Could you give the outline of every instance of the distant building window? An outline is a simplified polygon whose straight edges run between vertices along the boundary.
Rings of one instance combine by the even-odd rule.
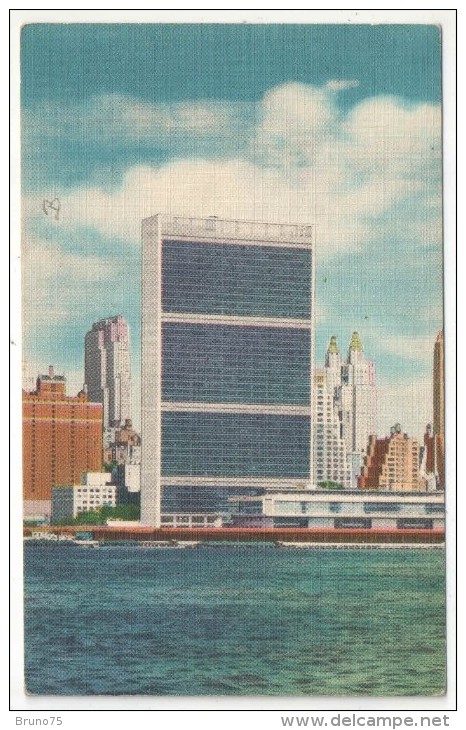
[[[333,513],[337,513],[341,512],[342,506],[342,504],[338,502],[330,502],[329,505],[329,511]]]
[[[275,527],[297,527],[299,528],[308,526],[308,518],[279,517],[275,517],[273,523]]]
[[[418,529],[433,530],[433,519],[415,518],[401,518],[397,520],[397,529]]]
[[[425,506],[425,510],[427,514],[438,513],[443,513],[445,508],[444,504],[428,503]]]
[[[372,520],[369,518],[347,517],[349,518],[342,517],[334,519],[334,527],[337,529],[348,529],[352,528],[359,529],[370,529],[372,526]]]
[[[262,514],[262,501],[246,501],[244,502],[239,502],[239,507],[238,511],[242,514]]]
[[[382,503],[372,502],[364,503],[363,509],[365,513],[381,512],[400,512],[400,506],[398,503],[390,502]]]

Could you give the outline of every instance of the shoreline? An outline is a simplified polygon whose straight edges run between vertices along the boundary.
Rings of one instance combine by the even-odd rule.
[[[87,548],[134,548],[147,551],[153,549],[159,550],[220,548],[231,547],[251,547],[256,542],[227,542],[215,543],[211,541],[200,541],[196,544],[181,541],[170,544],[160,544],[155,541],[151,544],[131,541],[87,541],[71,540],[24,538],[24,544],[33,547],[51,546],[55,547],[59,546]],[[334,542],[296,542],[277,541],[266,543],[261,545],[284,550],[375,550],[384,549],[389,550],[430,549],[445,550],[445,543],[406,543]]]

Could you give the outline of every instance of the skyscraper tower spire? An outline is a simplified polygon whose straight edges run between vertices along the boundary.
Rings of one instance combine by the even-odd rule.
[[[327,351],[328,354],[335,354],[339,353],[337,338],[335,335],[332,335],[330,339],[330,340]]]
[[[351,338],[348,351],[348,358],[342,369],[342,378],[343,382],[341,396],[343,417],[344,421],[343,432],[349,453],[363,455],[367,447],[369,436],[376,433],[376,402],[375,365],[373,361],[366,360],[362,343],[359,333],[354,331]]]
[[[354,331],[351,338],[348,351],[348,362],[353,363],[359,360],[363,357],[364,350],[360,336],[358,332]]]
[[[325,362],[326,370],[326,381],[328,390],[332,392],[341,385],[341,358],[336,335],[332,335],[327,349]]]

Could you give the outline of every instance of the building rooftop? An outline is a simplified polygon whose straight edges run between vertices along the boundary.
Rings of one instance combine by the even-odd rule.
[[[64,375],[55,375],[54,368],[51,364],[48,369],[48,374],[40,374],[38,377],[38,381],[43,382],[41,381],[58,382],[65,382],[66,379]]]
[[[103,318],[92,324],[92,330],[98,330],[104,327],[109,324],[113,323],[117,323],[123,321],[124,323],[124,316],[120,315],[116,315]]]
[[[229,219],[223,219],[213,216],[205,218],[173,216],[159,214],[146,219],[144,221],[159,221],[162,234],[173,236],[181,236],[192,237],[254,240],[306,244],[311,245],[313,241],[314,226],[308,225],[285,224]]]
[[[350,490],[345,489],[305,490],[300,492],[276,489],[277,490],[269,490],[265,493],[260,495],[244,495],[240,494],[229,497],[229,501],[242,501],[246,502],[276,498],[300,501],[308,499],[314,500],[356,502],[361,501],[379,502],[408,501],[423,502],[432,501],[444,502],[445,497],[444,492],[406,491],[390,491],[377,489],[369,490],[358,489]]]

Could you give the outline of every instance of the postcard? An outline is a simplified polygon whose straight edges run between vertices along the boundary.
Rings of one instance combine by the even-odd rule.
[[[102,22],[26,22],[21,29],[22,382],[25,689],[31,697],[280,697],[439,698],[446,692],[445,493],[450,472],[445,450],[445,356],[442,182],[442,26],[433,23],[405,22],[400,10],[398,23],[344,22]]]

